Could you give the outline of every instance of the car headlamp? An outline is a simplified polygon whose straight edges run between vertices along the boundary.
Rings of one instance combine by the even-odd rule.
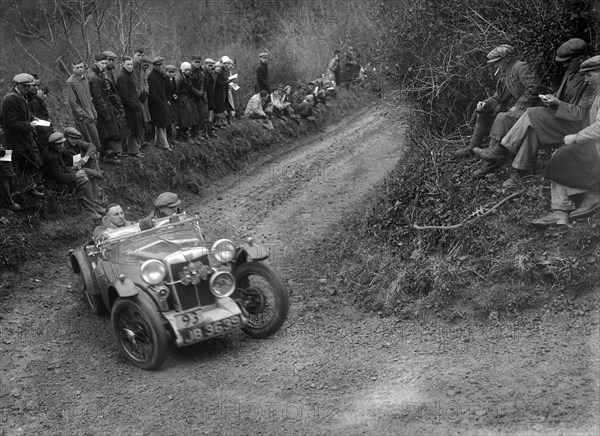
[[[217,297],[228,297],[234,292],[235,288],[235,279],[232,274],[226,271],[217,271],[211,278],[209,284],[211,292]]]
[[[223,263],[227,263],[233,260],[235,253],[235,247],[233,243],[229,240],[225,239],[220,239],[213,244],[211,251],[213,255],[217,261]]]
[[[141,266],[141,276],[143,280],[147,283],[151,285],[155,285],[161,283],[164,279],[166,275],[166,268],[164,264],[160,261],[155,259],[151,259],[144,262]]]

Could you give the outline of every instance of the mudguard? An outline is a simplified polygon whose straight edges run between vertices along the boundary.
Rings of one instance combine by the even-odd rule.
[[[112,283],[113,288],[117,291],[119,297],[123,298],[135,296],[139,293],[137,288],[132,280],[128,278],[124,275],[120,275],[119,278]]]
[[[252,244],[245,244],[236,250],[235,258],[237,265],[242,264],[246,262],[253,261],[259,261],[267,259],[269,255],[268,249],[263,245],[254,241]]]

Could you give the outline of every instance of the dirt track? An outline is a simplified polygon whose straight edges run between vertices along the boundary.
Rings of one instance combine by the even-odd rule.
[[[599,357],[598,292],[569,303],[557,295],[555,304],[533,313],[483,323],[468,321],[448,325],[437,322],[398,322],[395,318],[380,319],[353,309],[343,292],[333,296],[328,276],[311,276],[310,258],[315,243],[325,232],[333,230],[345,213],[361,207],[370,190],[402,156],[402,125],[396,120],[371,111],[350,118],[264,164],[216,184],[200,203],[187,208],[202,211],[209,239],[225,235],[238,238],[250,233],[268,245],[273,262],[286,278],[291,294],[290,316],[282,330],[269,340],[257,341],[238,333],[183,349],[173,349],[161,372],[145,372],[129,365],[119,353],[113,339],[108,318],[94,318],[84,304],[62,252],[52,264],[27,263],[20,273],[24,286],[13,286],[3,304],[1,316],[1,429],[8,434],[366,434],[526,433],[531,434],[598,433]],[[335,269],[335,254],[328,268]]]

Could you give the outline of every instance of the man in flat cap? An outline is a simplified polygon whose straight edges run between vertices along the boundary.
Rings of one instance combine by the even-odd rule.
[[[14,88],[6,94],[2,101],[1,109],[2,117],[2,122],[7,148],[12,150],[12,164],[17,177],[18,190],[19,190],[41,198],[44,194],[37,189],[37,183],[41,181],[41,174],[43,163],[34,135],[35,129],[35,118],[31,112],[27,100],[27,95],[35,80],[33,76],[25,73],[15,75],[13,79]]]
[[[258,93],[262,90],[266,91],[267,93],[271,92],[269,83],[268,74],[268,64],[267,66],[268,53],[263,52],[259,54],[259,64],[256,69],[256,79],[255,92]]]
[[[148,104],[152,122],[155,130],[155,142],[158,147],[165,150],[172,151],[167,139],[166,128],[171,124],[171,118],[167,95],[167,78],[163,71],[164,58],[158,56],[152,59],[152,70],[148,76],[149,93]]]
[[[147,102],[149,90],[147,78],[147,70],[152,60],[147,56],[144,55],[144,48],[139,47],[134,50],[133,61],[134,63],[133,76],[137,91],[139,95],[140,106],[142,111],[142,116],[144,124],[145,132],[150,129],[151,118]],[[142,138],[141,147],[143,148],[150,144],[148,143],[145,136]]]
[[[168,103],[169,107],[169,111],[171,118],[170,124],[166,127],[167,139],[170,140],[175,136],[175,132],[173,127],[176,122],[177,118],[177,111],[176,107],[179,97],[177,87],[176,79],[177,67],[173,65],[169,64],[165,68],[167,79],[166,90]]]
[[[581,65],[588,57],[588,46],[586,42],[578,38],[573,38],[561,45],[556,52],[556,60],[562,64],[566,71],[559,89],[553,94],[544,95],[542,99],[544,107],[536,107],[528,108],[511,129],[504,134],[501,141],[486,149],[475,148],[474,153],[480,158],[500,164],[506,161],[508,156],[515,156],[512,162],[513,176],[504,182],[504,187],[513,186],[520,177],[535,173],[537,151],[540,146],[555,147],[561,144],[564,136],[578,131],[586,125],[588,109],[592,101],[593,88],[589,86],[585,80],[585,73],[579,71]]]
[[[585,74],[585,79],[591,88],[595,90],[594,97],[589,110],[589,125],[576,133],[566,135],[563,140],[565,146],[556,151],[548,163],[544,176],[551,181],[551,203],[552,213],[539,219],[533,220],[531,224],[541,227],[568,224],[571,219],[587,216],[600,208],[600,54],[584,61],[578,71]],[[577,204],[578,196],[581,201]]]
[[[117,156],[122,153],[122,143],[124,135],[124,129],[120,126],[119,121],[118,113],[119,108],[114,107],[111,98],[111,89],[112,85],[104,74],[107,64],[107,59],[105,54],[95,54],[95,61],[90,67],[87,76],[94,106],[98,115],[96,126],[100,137],[102,148],[100,149],[101,155],[101,160],[106,163],[117,164],[120,162]]]
[[[473,117],[475,121],[473,134],[467,147],[459,150],[454,154],[458,157],[465,157],[472,156],[474,149],[481,146],[484,139],[489,135],[491,146],[500,140],[521,115],[527,107],[540,106],[541,101],[538,95],[546,90],[541,84],[541,79],[527,63],[517,59],[514,47],[504,43],[487,53],[488,65],[496,70],[494,75],[500,75],[496,85],[496,92],[490,97],[477,103]],[[473,175],[478,178],[498,168],[491,165],[484,165],[482,169],[477,170]]]
[[[132,57],[124,56],[122,60],[122,68],[120,72],[117,76],[117,90],[124,108],[126,121],[127,121],[128,133],[126,142],[127,154],[134,157],[144,157],[139,151],[141,142],[144,138],[144,125],[141,106],[139,98],[139,93],[136,87],[133,72],[134,67]]]
[[[146,217],[139,221],[140,230],[146,230],[152,228],[154,225],[154,220],[167,217],[180,212],[179,205],[182,203],[177,194],[169,192],[162,192],[156,199],[154,203],[154,210]]]
[[[104,74],[107,79],[116,87],[116,81],[115,66],[116,68],[115,62],[118,56],[113,52],[108,50],[101,53],[106,56],[107,62],[106,68]]]
[[[191,83],[193,88],[192,92],[193,100],[193,107],[198,113],[198,123],[192,126],[191,131],[191,137],[198,139],[203,138],[208,140],[210,132],[210,125],[207,89],[211,84],[211,78],[207,77],[208,73],[203,69],[202,61],[202,57],[198,55],[193,55],[191,65]],[[199,131],[202,127],[202,133]]]
[[[75,59],[72,64],[72,69],[73,73],[67,81],[66,94],[66,100],[71,109],[74,121],[77,128],[83,135],[86,141],[93,143],[101,151],[101,143],[96,125],[97,113],[93,104],[92,98],[87,77],[84,71],[86,67],[82,59]]]
[[[91,219],[101,219],[100,213],[104,213],[104,209],[96,200],[91,183],[90,176],[87,175],[85,170],[74,167],[68,168],[65,164],[62,157],[62,151],[66,140],[63,134],[59,132],[55,132],[50,136],[48,146],[43,152],[46,176],[47,180],[62,186],[66,185],[71,189],[76,189],[80,197],[79,201],[82,208]]]

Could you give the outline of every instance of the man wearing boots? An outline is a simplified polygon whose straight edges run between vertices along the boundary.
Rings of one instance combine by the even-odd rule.
[[[551,181],[551,205],[553,212],[547,216],[531,221],[532,225],[542,227],[568,224],[570,219],[587,216],[600,208],[600,54],[583,62],[579,71],[585,74],[589,86],[594,89],[594,99],[590,107],[589,116],[589,126],[574,134],[570,134],[563,137],[565,146],[558,150],[550,160],[546,169],[545,177]],[[577,197],[583,197],[580,204],[576,206]]]
[[[75,167],[70,169],[66,167],[62,157],[62,152],[66,139],[62,133],[56,132],[50,136],[48,146],[43,152],[43,157],[47,179],[59,185],[65,185],[72,189],[76,189],[80,197],[79,201],[82,208],[91,219],[101,219],[100,213],[104,213],[102,206],[98,204],[93,191],[91,178],[102,176],[97,174],[93,176],[86,174],[86,170]]]
[[[42,160],[35,137],[35,119],[29,108],[26,98],[29,91],[35,80],[33,76],[24,72],[13,77],[14,87],[3,99],[1,104],[2,122],[7,149],[12,150],[12,163],[17,179],[19,191],[25,192],[36,197],[43,197],[44,194],[36,189],[41,177],[41,171],[43,167]]]
[[[586,42],[577,38],[573,38],[561,45],[556,52],[556,60],[562,63],[566,70],[561,86],[554,94],[543,95],[542,101],[545,106],[528,108],[511,129],[502,137],[501,142],[496,142],[487,149],[475,148],[474,153],[480,158],[493,163],[501,164],[506,161],[508,156],[515,156],[512,165],[514,169],[513,176],[504,182],[503,186],[508,187],[514,185],[516,180],[521,177],[535,172],[537,151],[540,146],[559,146],[562,142],[564,136],[579,131],[585,126],[588,110],[591,103],[594,89],[587,84],[584,72],[578,72],[582,62],[588,58],[588,46]]]
[[[467,156],[471,154],[473,149],[480,146],[486,136],[490,135],[490,144],[501,139],[502,132],[506,133],[523,113],[526,108],[541,105],[539,93],[544,91],[540,78],[526,62],[518,60],[513,47],[505,44],[497,47],[487,54],[488,63],[497,67],[496,74],[500,73],[501,77],[498,82],[496,93],[491,97],[478,103],[476,109],[477,115],[475,124],[474,133],[467,148],[459,151],[457,156]],[[481,177],[493,170],[486,167],[484,171],[479,170],[474,173],[474,177]]]

